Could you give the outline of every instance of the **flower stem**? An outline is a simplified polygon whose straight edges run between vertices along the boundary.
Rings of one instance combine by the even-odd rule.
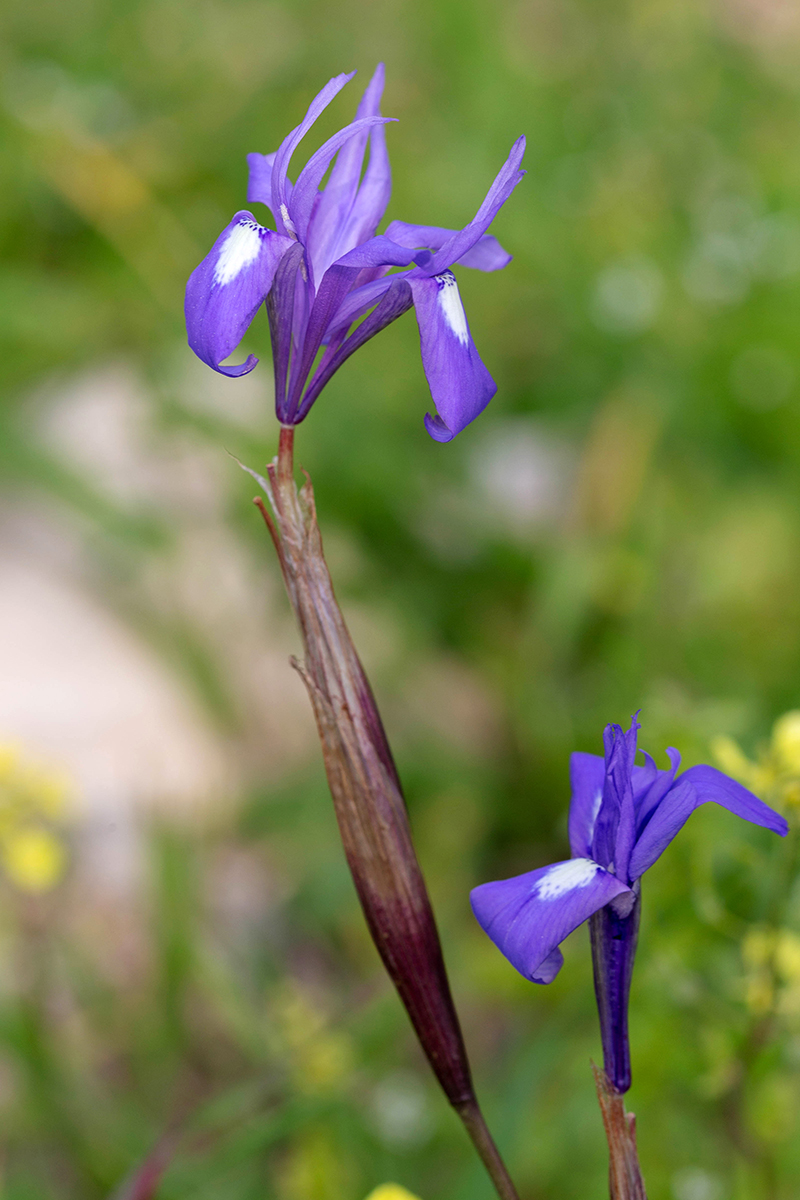
[[[293,662],[306,684],[317,721],[325,765],[345,853],[371,935],[410,1018],[421,1045],[449,1101],[459,1115],[502,1200],[518,1200],[518,1196],[484,1120],[476,1098],[458,1017],[453,1003],[433,911],[414,847],[400,781],[372,691],[338,606],[323,553],[310,478],[299,491],[294,483],[293,426],[281,425],[278,457],[268,468],[266,479],[252,473],[267,493],[269,509],[259,497],[256,501],[271,535],[303,640],[304,663]]]
[[[623,1096],[613,1085],[604,1071],[592,1064],[593,1071],[609,1149],[609,1182],[610,1200],[647,1200],[637,1153],[635,1115],[625,1111]]]
[[[517,1192],[484,1119],[476,1099],[472,1099],[464,1104],[456,1107],[475,1148],[483,1163],[501,1200],[519,1200]]]

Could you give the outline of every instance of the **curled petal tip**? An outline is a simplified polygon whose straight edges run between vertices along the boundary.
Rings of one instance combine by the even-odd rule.
[[[451,441],[456,435],[448,427],[438,414],[433,415],[426,413],[424,420],[426,430],[434,440],[441,443],[445,443]]]
[[[254,355],[250,354],[244,363],[239,365],[227,366],[216,365],[215,369],[219,372],[229,377],[234,378],[240,377],[252,371],[258,363],[259,360]]]

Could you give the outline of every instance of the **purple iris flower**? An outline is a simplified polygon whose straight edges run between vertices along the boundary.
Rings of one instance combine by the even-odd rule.
[[[645,766],[634,765],[639,725],[635,715],[627,732],[612,723],[604,731],[604,757],[573,752],[570,765],[572,793],[569,816],[570,859],[502,881],[483,884],[470,893],[473,910],[481,926],[518,971],[532,981],[544,984],[553,981],[564,961],[558,945],[583,922],[590,919],[595,989],[598,1004],[606,1075],[620,1094],[628,1090],[631,1080],[627,1017],[628,1001],[639,924],[641,875],[654,864],[697,806],[713,801],[748,821],[784,836],[788,831],[787,821],[746,789],[711,766],[691,767],[676,778],[681,755],[671,748],[666,751],[672,767],[661,771],[644,751]]]
[[[426,427],[434,440],[449,441],[482,411],[497,389],[473,344],[452,266],[457,263],[489,272],[506,266],[511,258],[486,230],[525,173],[519,169],[526,139],[517,140],[473,220],[460,231],[393,221],[384,234],[375,235],[391,194],[391,177],[380,105],[385,74],[381,63],[367,87],[354,120],[313,154],[292,185],[288,177],[289,161],[302,138],[355,72],[333,77],[312,102],[302,122],[286,138],[275,154],[249,154],[248,201],[263,203],[272,211],[276,230],[263,227],[248,210],[238,212],[188,281],[185,306],[189,345],[214,370],[233,377],[249,373],[258,361],[252,354],[238,366],[221,366],[240,342],[262,302],[267,302],[273,350],[277,417],[285,426],[300,423],[335,370],[359,347],[413,305],[419,323],[423,364],[438,415],[426,415]],[[335,157],[325,188],[319,185]],[[361,178],[368,143],[370,160]]]

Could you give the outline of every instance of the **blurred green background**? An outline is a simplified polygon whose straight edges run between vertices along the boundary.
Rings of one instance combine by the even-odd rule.
[[[169,1158],[161,1200],[360,1200],[378,1183],[396,1179],[425,1200],[486,1200],[491,1192],[383,977],[346,874],[306,700],[286,660],[298,646],[251,488],[225,450],[258,468],[275,452],[268,335],[263,313],[247,336],[263,362],[251,377],[225,381],[199,364],[184,345],[182,294],[187,275],[245,199],[245,153],[274,150],[327,78],[358,66],[359,77],[333,102],[296,159],[350,119],[365,80],[383,58],[394,192],[387,217],[459,227],[471,217],[512,142],[528,134],[528,172],[494,229],[515,261],[497,275],[458,272],[477,347],[500,385],[489,410],[450,446],[433,444],[421,420],[429,405],[413,315],[406,316],[346,363],[297,435],[297,460],[312,472],[331,572],[374,684],[407,792],[481,1095],[524,1200],[589,1200],[606,1194],[605,1145],[588,1060],[599,1053],[586,930],[571,937],[559,980],[546,989],[525,984],[478,931],[467,906],[473,884],[551,862],[567,853],[568,753],[599,750],[603,724],[642,709],[642,743],[664,764],[663,747],[676,745],[687,762],[712,761],[714,739],[732,738],[756,757],[775,719],[800,703],[800,13],[788,0],[5,0],[1,18],[0,1162],[2,1200],[101,1200],[157,1146]],[[699,812],[648,877],[632,1001],[633,1090],[650,1200],[776,1200],[796,1196],[800,1179],[800,893],[792,837],[782,844],[717,809]],[[752,783],[792,815],[800,756],[792,737],[779,738]],[[716,754],[746,777],[732,742],[716,741]]]

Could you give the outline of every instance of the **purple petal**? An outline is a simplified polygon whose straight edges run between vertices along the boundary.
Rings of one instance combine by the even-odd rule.
[[[388,203],[391,187],[391,176],[385,142],[384,126],[379,125],[355,135],[341,147],[308,229],[307,242],[315,277],[320,279],[330,264],[355,246],[373,236]],[[384,68],[382,62],[377,68],[363,96],[356,113],[356,120],[372,116],[379,117],[384,83]],[[368,139],[370,144],[370,158],[363,182],[359,185],[364,154]]]
[[[645,779],[636,776],[639,770],[645,771],[649,768],[634,768],[633,777],[635,798],[637,838],[641,835],[649,820],[673,785],[681,760],[681,755],[676,749],[669,747],[666,751],[672,767],[668,770],[658,770],[651,758],[652,767],[649,774],[655,774],[649,787],[643,788],[637,795],[637,786],[645,783]]]
[[[388,204],[391,193],[391,170],[386,146],[385,127],[381,125],[374,127],[370,135],[370,154],[368,166],[348,217],[341,231],[335,251],[340,254],[373,236]]]
[[[415,225],[399,221],[392,221],[386,231],[386,236],[404,246],[416,248],[427,248],[434,251],[438,250],[450,239],[456,236],[458,231],[435,226]],[[457,261],[462,265],[488,272],[504,268],[513,257],[505,251],[493,235],[483,234],[474,245]]]
[[[740,817],[752,823],[766,828],[784,837],[788,832],[788,825],[785,819],[743,786],[711,766],[699,765],[688,769],[682,775],[679,781],[690,781],[696,790],[699,804],[713,801]]]
[[[639,805],[643,797],[658,777],[659,772],[654,760],[646,751],[640,750],[646,761],[644,768],[634,764],[632,775],[632,780],[635,805]]]
[[[447,240],[434,257],[430,265],[430,274],[437,274],[462,258],[475,245],[490,226],[496,215],[526,173],[518,169],[525,150],[525,137],[520,137],[514,145],[506,162],[496,177],[476,215],[470,223]]]
[[[392,283],[392,277],[383,277],[369,282],[355,289],[347,295],[332,321],[323,339],[326,342],[338,332],[346,329],[356,320],[370,309],[388,289]]]
[[[337,268],[371,268],[385,266],[408,266],[415,260],[416,250],[398,244],[385,235],[377,235],[352,249],[338,259],[334,265]]]
[[[554,953],[564,938],[595,912],[623,893],[632,894],[625,884],[590,859],[581,857],[555,864],[507,880],[480,885],[471,892],[471,902],[474,914],[486,933],[521,974],[534,982],[551,982],[561,965]]]
[[[297,419],[302,420],[321,391],[333,375],[352,353],[410,308],[413,303],[411,289],[407,281],[401,277],[389,277],[388,288],[379,303],[344,342],[323,358],[303,398]]]
[[[632,878],[638,878],[657,860],[682,827],[695,808],[704,803],[713,801],[745,820],[785,836],[789,828],[784,818],[766,805],[746,789],[711,766],[696,766],[683,773],[655,810],[637,842],[630,860],[630,873]]]
[[[660,856],[682,827],[698,803],[697,793],[685,774],[671,790],[656,810],[636,843],[630,858],[629,868],[630,876],[634,880],[640,877]]]
[[[279,420],[283,423],[290,423],[290,414],[287,404],[287,378],[291,352],[297,283],[304,257],[304,249],[298,242],[291,242],[290,247],[284,255],[275,274],[273,285],[267,297],[267,306],[272,344],[276,411]]]
[[[251,213],[243,211],[238,213],[216,241],[209,254],[192,273],[186,287],[185,312],[189,345],[201,359],[218,372],[233,377],[242,375],[253,369],[257,361],[252,355],[240,366],[223,367],[219,364],[235,350],[269,291],[280,259],[292,244],[290,240],[264,228],[255,221]]]
[[[426,429],[436,441],[449,441],[469,424],[486,406],[496,391],[496,385],[479,356],[472,340],[455,278],[451,272],[446,271],[431,278],[409,276],[420,333],[423,366],[437,411],[437,418],[426,416]]]
[[[331,101],[354,76],[356,71],[345,74],[341,74],[331,79],[312,101],[301,123],[287,135],[275,155],[273,163],[271,208],[276,220],[278,232],[286,234],[293,234],[288,206],[291,193],[287,176],[288,166],[293,153],[299,143]]]
[[[605,773],[605,765],[603,757],[583,752],[574,752],[570,757],[571,800],[569,812],[569,840],[573,857],[591,857],[591,845],[594,827],[601,806]]]
[[[602,801],[594,829],[592,843],[592,856],[603,866],[615,871],[620,878],[627,880],[629,859],[635,840],[635,815],[632,780],[639,723],[633,715],[630,729],[626,732],[619,725],[609,724],[604,729],[605,765],[605,776]]]
[[[325,273],[313,302],[303,340],[302,351],[296,371],[293,366],[292,387],[289,402],[289,413],[294,414],[307,378],[328,328],[336,324],[336,318],[342,303],[355,282],[360,270],[390,265],[408,266],[414,252],[398,246],[382,235],[349,252]]]
[[[262,203],[272,211],[272,184],[273,166],[277,151],[266,155],[254,152],[247,155],[248,173],[247,202],[252,203]],[[292,190],[291,185],[287,180],[287,193],[290,199]]]
[[[314,204],[317,199],[319,185],[334,155],[348,140],[362,131],[367,131],[377,125],[384,125],[397,119],[371,116],[353,122],[327,140],[320,149],[313,154],[299,175],[288,204],[289,213],[298,239],[305,242]]]

